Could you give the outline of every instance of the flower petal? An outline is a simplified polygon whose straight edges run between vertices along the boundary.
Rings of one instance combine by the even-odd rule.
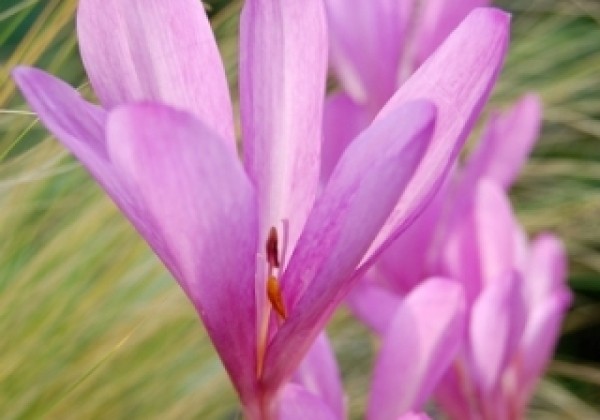
[[[101,108],[85,101],[76,90],[64,82],[40,70],[34,68],[18,67],[13,72],[13,78],[29,104],[49,131],[67,148],[71,151],[124,212],[135,215],[136,211],[129,203],[131,202],[130,193],[116,175],[111,163],[108,158],[105,141],[106,112]],[[142,220],[135,226],[142,230],[147,229],[146,224]]]
[[[231,104],[224,70],[211,28],[201,3],[196,0],[80,0],[78,9],[77,27],[82,59],[95,92],[107,109],[124,103],[143,100],[153,100],[187,110],[209,124],[231,148],[235,148]]]
[[[477,149],[470,158],[462,176],[462,183],[473,184],[480,178],[486,177],[494,180],[506,189],[511,186],[525,162],[534,144],[538,137],[541,124],[542,112],[541,100],[535,94],[529,94],[522,99],[508,111],[502,114],[492,117],[481,140]]]
[[[317,396],[300,386],[292,383],[285,386],[282,390],[278,402],[278,406],[276,418],[279,420],[304,420],[308,419],[315,420],[340,420],[344,418],[336,416],[329,408],[326,403]]]
[[[260,243],[265,243],[270,228],[288,224],[286,249],[292,251],[313,204],[319,181],[322,119],[327,57],[326,44],[325,12],[321,0],[290,1],[270,0],[247,0],[242,11],[240,34],[240,94],[245,163],[247,171],[256,188],[258,198]]]
[[[522,279],[515,273],[510,273],[501,279],[486,286],[473,305],[471,313],[471,319],[469,327],[469,344],[471,361],[474,372],[475,380],[483,394],[483,398],[498,389],[500,385],[500,378],[510,359],[514,354],[524,327],[525,315],[524,303],[522,299],[521,290]]]
[[[340,374],[335,356],[325,332],[322,332],[317,338],[294,376],[294,381],[326,403],[337,418],[341,419],[346,418],[346,400],[342,386]]]
[[[435,110],[429,102],[415,101],[402,107],[377,123],[372,125],[357,139],[353,141],[340,160],[329,182],[315,204],[307,222],[305,228],[282,279],[283,292],[290,315],[278,332],[268,349],[264,380],[274,386],[284,381],[292,372],[337,305],[346,295],[354,279],[352,273],[399,197],[428,143],[428,138],[433,130]]]
[[[479,293],[482,287],[503,278],[515,268],[516,224],[508,198],[503,190],[497,184],[487,180],[483,180],[478,183],[475,192],[469,196],[458,198],[449,217],[448,230],[445,234],[439,263],[441,272],[445,275],[460,280],[465,287],[468,302],[472,302]]]
[[[439,115],[434,136],[427,152],[389,219],[368,252],[365,262],[380,251],[384,244],[399,234],[416,215],[420,212],[443,181],[444,175],[449,169],[487,99],[499,72],[507,47],[510,18],[508,14],[496,9],[483,8],[474,10],[434,53],[398,91],[382,110],[377,118],[383,118],[404,102],[420,98],[432,101],[438,108]]]
[[[528,265],[526,269],[526,286],[528,303],[532,307],[544,301],[556,292],[564,288],[567,275],[567,258],[563,243],[556,236],[547,233],[539,235],[532,243],[529,254]]]
[[[400,304],[400,297],[381,287],[371,280],[368,276],[363,279],[355,286],[351,290],[346,300],[353,314],[370,328],[374,330],[379,335],[385,335],[393,318],[393,316]]]
[[[242,399],[253,392],[256,366],[254,288],[254,272],[256,253],[256,215],[253,190],[237,157],[212,130],[186,112],[176,110],[164,105],[146,103],[119,107],[110,114],[107,127],[108,152],[120,175],[137,194],[138,206],[145,210],[143,217],[153,222],[155,228],[146,239],[155,245],[157,236],[163,245],[156,251],[194,304]]]
[[[399,307],[384,339],[375,367],[368,408],[368,419],[396,419],[401,415],[411,410],[420,410],[432,392],[436,384],[455,356],[464,333],[465,313],[465,304],[462,289],[458,283],[440,278],[427,280],[412,291]]]
[[[416,60],[415,67],[423,63],[472,10],[476,8],[489,5],[490,0],[425,0],[421,2],[421,8],[418,21],[415,25],[416,30],[415,37],[415,44],[413,48],[416,54]]]
[[[321,181],[324,185],[329,178],[341,156],[352,140],[364,129],[368,126],[369,120],[363,109],[345,93],[338,93],[328,97],[325,102],[323,121],[323,140],[321,152]]]
[[[414,7],[414,0],[399,1],[395,0],[355,0],[350,4],[345,0],[325,0],[331,49],[331,62],[346,91],[358,102],[367,103],[372,112],[376,112],[393,95],[398,83],[401,57],[405,49],[405,42]]]

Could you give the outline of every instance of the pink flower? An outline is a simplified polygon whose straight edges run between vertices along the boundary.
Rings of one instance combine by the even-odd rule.
[[[13,76],[27,100],[49,130],[82,162],[165,264],[193,304],[217,350],[250,418],[268,418],[279,410],[311,404],[317,414],[324,399],[306,397],[307,386],[283,385],[290,379],[338,304],[391,240],[405,230],[440,183],[493,85],[505,52],[509,17],[495,10],[480,10],[466,25],[464,29],[405,83],[374,121],[343,154],[322,190],[319,186],[322,106],[327,56],[324,10],[320,1],[247,0],[243,10],[240,33],[240,91],[244,162],[237,157],[232,110],[223,67],[205,12],[197,0],[81,0],[78,13],[78,32],[82,58],[100,105],[88,104],[72,87],[37,69],[17,68]]]

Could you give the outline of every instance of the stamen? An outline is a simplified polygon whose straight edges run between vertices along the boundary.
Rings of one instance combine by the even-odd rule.
[[[280,264],[279,263],[278,240],[277,231],[275,227],[271,227],[270,229],[268,238],[266,244],[266,249],[267,261],[270,267],[279,268]]]
[[[267,295],[272,306],[278,314],[283,320],[287,320],[287,314],[279,282],[275,276],[269,276],[267,284]]]

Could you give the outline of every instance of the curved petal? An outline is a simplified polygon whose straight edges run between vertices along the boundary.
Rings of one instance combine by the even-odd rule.
[[[28,103],[51,133],[67,148],[71,151],[123,211],[139,221],[135,226],[141,230],[148,230],[148,226],[141,218],[137,217],[137,210],[131,205],[132,201],[130,193],[115,173],[107,154],[105,138],[106,112],[101,108],[85,101],[76,90],[62,81],[40,70],[33,68],[19,67],[14,70],[12,74],[15,81]]]
[[[346,302],[353,314],[370,328],[374,330],[378,335],[383,336],[386,332],[401,301],[400,296],[396,295],[372,282],[368,277],[361,280],[357,285],[353,287],[348,296]]]
[[[351,144],[342,157],[325,189],[318,199],[310,215],[305,228],[282,279],[283,292],[290,315],[269,346],[264,379],[274,387],[285,380],[298,363],[339,302],[345,297],[353,281],[352,273],[399,197],[426,147],[434,124],[435,108],[425,101],[417,101],[401,107],[388,117],[373,125]]]
[[[525,277],[528,303],[532,307],[543,302],[554,293],[564,288],[567,277],[567,258],[566,251],[562,242],[556,236],[547,233],[541,235],[536,238],[531,245]]]
[[[492,179],[506,189],[511,186],[525,162],[539,134],[542,116],[542,107],[540,99],[535,94],[529,94],[523,98],[508,111],[502,114],[493,116],[487,125],[485,132],[476,150],[470,158],[463,172],[461,183],[469,185],[473,185],[479,179],[483,177]]]
[[[475,379],[484,396],[489,394],[499,389],[501,376],[510,359],[515,353],[524,327],[525,317],[525,309],[521,294],[522,280],[516,273],[510,273],[498,281],[488,285],[482,292],[472,307],[469,329],[469,344],[471,360],[475,375]]]
[[[367,103],[372,112],[376,112],[393,94],[397,86],[400,70],[401,57],[405,50],[405,43],[414,7],[414,0],[355,0],[350,3],[345,0],[325,0],[331,49],[331,59],[332,65],[344,88],[357,102]]]
[[[231,105],[224,70],[211,28],[201,3],[195,0],[81,0],[78,7],[77,22],[78,37],[82,59],[94,90],[106,108],[111,108],[124,103],[143,100],[153,100],[186,110],[204,121],[226,141],[233,150],[235,146]]]
[[[276,418],[279,420],[304,420],[308,419],[315,420],[342,420],[343,418],[335,415],[329,408],[325,402],[315,395],[298,385],[294,384],[288,384],[282,390],[279,398]]]
[[[253,392],[255,372],[255,341],[254,270],[256,254],[256,216],[253,190],[236,155],[208,128],[190,114],[157,104],[138,104],[119,107],[110,114],[107,127],[108,151],[117,171],[131,189],[137,191],[138,207],[144,209],[143,217],[151,221],[155,228],[147,239],[152,245],[155,236],[160,238],[165,247],[156,251],[193,302],[242,399]]]
[[[292,251],[314,201],[319,181],[323,100],[325,89],[327,50],[325,19],[322,0],[289,1],[271,0],[247,0],[244,5],[241,18],[240,37],[240,94],[245,166],[256,188],[258,198],[260,243],[265,243],[270,228],[288,224],[286,249]]]
[[[323,139],[321,153],[321,181],[324,185],[329,178],[341,156],[352,140],[364,129],[368,126],[369,120],[362,107],[355,102],[346,93],[337,93],[327,97],[325,102],[323,120]]]
[[[414,38],[415,39],[413,47],[416,58],[415,67],[423,63],[472,10],[476,8],[489,5],[490,0],[425,0],[421,2],[421,8],[418,21],[415,25],[416,31]]]
[[[435,386],[456,355],[464,333],[465,313],[465,303],[462,288],[458,283],[442,278],[425,281],[409,294],[399,307],[385,337],[376,362],[369,401],[367,418],[374,420],[393,420],[411,410],[420,410],[433,391]]]
[[[441,272],[452,278],[459,279],[465,287],[468,301],[472,302],[483,287],[501,279],[515,268],[515,222],[508,198],[502,189],[492,181],[484,180],[479,182],[473,195],[459,198],[455,204],[452,213],[449,217],[448,229],[444,236],[441,255],[439,263]]]
[[[346,400],[335,355],[325,332],[322,332],[317,338],[305,358],[300,365],[294,377],[294,381],[321,399],[331,410],[337,418],[342,419],[346,418]]]
[[[434,136],[424,157],[395,208],[368,253],[364,263],[369,263],[371,258],[376,255],[387,242],[399,235],[423,208],[442,182],[486,101],[498,75],[507,47],[510,18],[508,14],[496,9],[483,8],[474,10],[436,51],[395,94],[378,115],[378,119],[384,118],[400,104],[419,98],[429,100],[435,104],[439,113]]]

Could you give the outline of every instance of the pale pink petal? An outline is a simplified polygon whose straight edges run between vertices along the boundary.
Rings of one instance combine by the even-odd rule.
[[[376,362],[368,408],[368,418],[372,420],[392,420],[411,410],[421,410],[437,383],[456,355],[464,333],[465,313],[465,304],[462,289],[458,283],[440,278],[427,280],[410,293],[399,307],[385,337]]]
[[[540,99],[535,94],[529,94],[522,99],[508,111],[498,115],[494,115],[488,123],[484,134],[475,152],[470,158],[462,176],[462,183],[473,184],[480,178],[486,177],[494,180],[507,190],[513,183],[525,162],[539,134],[542,115],[542,107]]]
[[[76,90],[62,81],[40,70],[33,68],[20,67],[13,71],[13,78],[30,106],[38,115],[41,121],[56,138],[67,148],[72,152],[124,212],[130,214],[132,218],[136,218],[136,210],[131,204],[131,194],[116,175],[108,156],[105,141],[106,112],[101,108],[85,101]],[[135,226],[141,230],[148,230],[148,223],[138,217],[139,222]]]
[[[532,307],[543,302],[555,292],[564,288],[567,275],[567,256],[562,242],[555,236],[551,234],[542,234],[535,239],[531,245],[528,262],[525,275],[526,279],[525,287],[527,292],[527,299],[530,306]]]
[[[416,56],[416,66],[423,63],[472,10],[478,7],[486,6],[490,4],[490,0],[422,0],[419,17],[415,25],[415,39],[413,49]]]
[[[264,380],[273,387],[287,379],[304,354],[335,308],[358,278],[353,277],[354,270],[403,190],[414,168],[421,158],[434,124],[435,110],[430,103],[418,101],[407,104],[372,126],[351,144],[342,157],[323,192],[319,197],[282,279],[283,292],[290,315],[278,332],[268,349]]]
[[[116,169],[131,189],[137,192],[138,206],[146,212],[140,216],[153,222],[155,229],[147,240],[153,245],[155,235],[160,238],[165,247],[156,251],[193,302],[242,399],[253,393],[255,373],[255,333],[254,280],[256,249],[256,213],[253,190],[237,157],[214,132],[188,113],[157,104],[139,104],[120,107],[110,114],[107,127],[108,151]]]
[[[430,418],[426,413],[420,412],[410,412],[399,416],[397,420],[431,420],[431,416]]]
[[[325,402],[311,392],[296,384],[291,383],[282,388],[278,401],[276,416],[276,420],[343,420],[345,417],[340,417],[333,413]]]
[[[482,287],[496,281],[512,271],[515,266],[515,222],[510,203],[504,191],[496,184],[490,181],[484,180],[478,183],[473,195],[469,197],[461,197],[454,205],[453,212],[448,221],[448,229],[443,239],[443,247],[440,259],[440,271],[445,275],[461,281],[465,287],[468,301],[472,302]]]
[[[77,22],[78,39],[82,58],[92,85],[102,104],[107,108],[134,101],[153,100],[187,110],[206,122],[233,150],[234,138],[231,105],[223,66],[211,28],[201,3],[195,0],[81,0],[78,7]]]
[[[300,365],[294,376],[294,381],[326,403],[332,412],[340,419],[346,418],[346,400],[343,389],[339,370],[335,356],[325,332],[322,332],[317,338],[306,356]]]
[[[367,277],[360,281],[357,285],[353,287],[348,296],[346,302],[354,315],[379,335],[385,335],[401,300],[399,296],[387,290],[373,282]]]
[[[423,208],[444,180],[444,175],[449,169],[487,99],[499,72],[507,48],[510,16],[500,10],[483,8],[474,10],[439,48],[398,91],[382,110],[377,118],[383,118],[404,102],[420,98],[432,101],[438,108],[439,115],[434,136],[424,157],[393,212],[367,254],[367,259],[376,254],[387,241],[396,237]]]
[[[375,266],[380,273],[384,276],[391,289],[398,294],[405,295],[426,278],[431,272],[430,262],[436,255],[436,245],[435,236],[439,234],[441,229],[440,222],[448,198],[447,191],[447,184],[439,189],[429,204],[413,223],[397,238],[388,246],[378,259]]]
[[[523,331],[525,319],[525,309],[523,299],[521,294],[522,280],[516,273],[510,273],[501,279],[486,286],[473,305],[471,312],[471,318],[469,328],[469,351],[475,380],[484,395],[488,395],[498,390],[501,376],[516,349]]]
[[[327,48],[324,7],[321,0],[288,1],[274,0],[247,0],[242,11],[240,33],[240,94],[245,166],[257,190],[259,213],[259,242],[265,243],[269,229],[287,224],[288,229],[286,248],[292,251],[313,204],[319,181],[323,102],[325,91]],[[282,261],[284,267],[288,261]]]
[[[397,86],[399,75],[401,58],[405,50],[405,41],[408,34],[408,25],[412,17],[414,0],[354,0],[350,3],[346,0],[325,0],[326,5],[331,51],[331,60],[333,68],[347,92],[358,102],[367,102],[371,111],[376,112],[393,94]]]
[[[370,121],[363,108],[355,102],[346,93],[337,93],[328,97],[325,102],[323,121],[323,140],[321,152],[321,179],[322,183],[326,183],[344,151],[350,143],[361,131],[367,127]]]
[[[566,288],[549,296],[530,311],[520,346],[520,357],[518,361],[518,375],[517,380],[518,392],[522,395],[524,400],[528,399],[536,383],[542,374],[544,369],[549,362],[560,333],[560,328],[566,311],[571,301],[571,295]]]

